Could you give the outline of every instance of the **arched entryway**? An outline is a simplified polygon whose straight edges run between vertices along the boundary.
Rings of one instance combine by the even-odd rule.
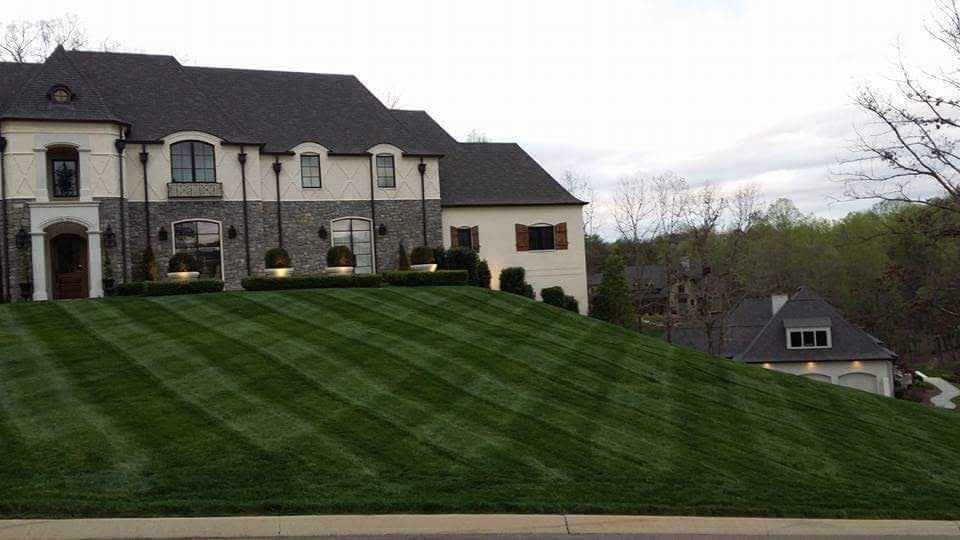
[[[49,243],[52,293],[53,299],[62,299],[85,298],[89,296],[89,266],[87,240],[85,236],[72,232],[64,232],[51,237]]]

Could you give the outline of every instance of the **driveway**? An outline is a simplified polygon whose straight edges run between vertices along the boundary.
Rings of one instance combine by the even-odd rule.
[[[954,385],[939,377],[930,377],[925,375],[918,371],[917,373],[927,382],[938,388],[941,392],[940,394],[931,398],[931,403],[936,406],[948,409],[954,409],[958,406],[952,400],[960,395],[960,390]]]

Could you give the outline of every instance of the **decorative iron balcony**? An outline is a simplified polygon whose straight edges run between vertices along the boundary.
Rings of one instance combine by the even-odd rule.
[[[223,193],[222,184],[218,182],[168,182],[167,196],[169,199],[180,198],[223,198]]]

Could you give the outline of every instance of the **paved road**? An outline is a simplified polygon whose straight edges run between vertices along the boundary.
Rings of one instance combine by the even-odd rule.
[[[954,385],[939,377],[931,377],[922,375],[925,381],[937,387],[941,392],[940,394],[931,398],[931,403],[936,406],[948,409],[954,409],[958,406],[952,400],[960,395],[960,390]]]

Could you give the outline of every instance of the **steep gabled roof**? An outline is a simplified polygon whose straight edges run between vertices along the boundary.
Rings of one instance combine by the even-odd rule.
[[[86,76],[84,72],[76,66],[71,57],[63,48],[58,46],[46,61],[30,71],[30,77],[19,79],[19,87],[2,113],[2,118],[15,119],[37,119],[61,121],[87,121],[124,122],[107,105],[101,97],[98,86]],[[74,95],[70,102],[64,104],[54,103],[49,97],[49,92],[56,86],[64,86]]]
[[[731,358],[746,350],[752,341],[765,326],[772,316],[772,303],[769,297],[757,297],[742,299],[737,305],[722,321],[724,325],[723,332],[719,331],[720,321],[714,321],[713,328],[713,336],[717,341],[722,337],[723,341],[719,348],[718,355]],[[674,343],[704,351],[708,349],[705,329],[703,324],[680,325],[672,331],[672,337]]]
[[[409,130],[428,140],[431,146],[442,149],[444,156],[440,163],[441,178],[441,198],[443,206],[561,205],[581,205],[586,203],[575,198],[516,143],[461,143],[456,141],[424,111],[393,111],[396,116],[407,125]]]
[[[897,358],[894,353],[882,346],[881,342],[845,319],[836,309],[807,287],[800,287],[780,309],[773,315],[743,352],[735,356],[736,360],[747,362],[792,362],[883,359],[891,360]],[[786,327],[795,323],[796,320],[815,320],[821,325],[828,321],[831,329],[832,343],[830,348],[820,349],[787,349]]]

